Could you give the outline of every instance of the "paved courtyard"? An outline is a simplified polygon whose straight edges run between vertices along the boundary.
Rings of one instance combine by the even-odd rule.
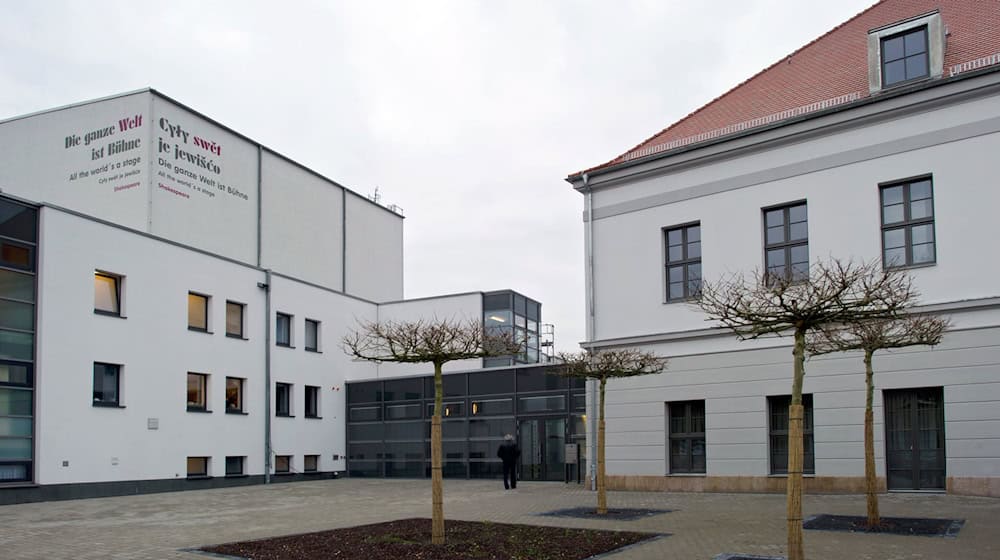
[[[4,560],[39,559],[176,559],[197,560],[209,557],[186,552],[182,548],[430,515],[430,481],[342,479],[235,488],[5,506],[0,506],[0,557]],[[521,483],[516,491],[503,491],[500,481],[445,481],[445,518],[668,533],[672,535],[611,555],[607,560],[676,559],[708,560],[723,552],[769,555],[784,554],[784,495],[610,492],[609,506],[675,510],[633,521],[588,520],[537,515],[547,511],[595,504],[595,495],[579,486],[556,483]],[[882,515],[959,518],[967,521],[957,538],[893,536],[806,531],[805,540],[808,559],[892,560],[913,559],[996,560],[1000,555],[1000,499],[923,494],[889,494],[881,496]],[[805,516],[821,513],[863,515],[864,496],[808,495],[804,499]]]

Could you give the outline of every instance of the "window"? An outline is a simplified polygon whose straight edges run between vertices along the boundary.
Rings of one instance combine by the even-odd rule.
[[[318,472],[319,455],[305,455],[304,460],[303,471],[308,473],[309,472]]]
[[[315,386],[305,386],[305,416],[308,418],[319,418],[319,400],[320,388]]]
[[[187,373],[187,410],[191,411],[208,412],[207,405],[208,374],[192,373]]]
[[[93,365],[93,406],[108,406],[115,407],[119,406],[120,396],[120,365],[96,362]]]
[[[705,418],[705,404],[703,400],[698,401],[674,402],[668,404],[669,416],[669,435],[670,447],[669,472],[674,473],[706,473]]]
[[[202,295],[194,293],[188,293],[188,329],[207,332],[208,330],[208,306],[209,296]]]
[[[241,378],[226,377],[226,413],[244,413],[243,404],[244,384],[245,380]]]
[[[275,455],[275,461],[274,472],[278,474],[287,474],[291,472],[291,455]]]
[[[292,385],[290,384],[284,383],[276,383],[275,398],[275,410],[277,416],[291,416],[290,400]]]
[[[4,239],[0,241],[0,265],[15,268],[27,270],[34,270],[35,265],[34,258],[34,247]]]
[[[701,270],[700,222],[690,225],[666,229],[665,234],[666,253],[667,301],[680,301],[696,296],[700,290],[702,277]]]
[[[928,52],[928,35],[926,25],[880,39],[882,82],[883,87],[887,87],[921,78],[927,77],[930,73]]]
[[[768,397],[769,417],[769,429],[771,474],[787,474],[788,460],[788,442],[789,408],[791,401],[791,396],[774,396]],[[804,406],[803,433],[803,473],[814,474],[813,415],[812,395],[804,394],[801,399]]]
[[[228,337],[243,338],[244,334],[244,305],[236,302],[226,301],[226,334]]]
[[[809,274],[808,234],[807,219],[807,206],[805,202],[764,210],[765,234],[765,257],[766,275],[769,281],[797,281],[807,279]]]
[[[94,301],[94,311],[97,313],[117,316],[121,316],[121,277],[101,272],[95,271],[94,276],[94,288],[95,292]]]
[[[245,457],[241,456],[227,456],[225,460],[225,476],[240,476],[244,475],[244,461]]]
[[[934,263],[936,259],[932,181],[930,177],[926,177],[909,181],[880,186],[882,227],[883,261],[885,267],[899,267]]]
[[[290,347],[291,345],[291,332],[292,316],[280,312],[276,314],[276,345]]]
[[[191,478],[198,477],[207,477],[208,473],[209,457],[187,457],[187,477]]]
[[[315,320],[305,319],[305,350],[309,351],[318,352],[319,346],[320,322]]]

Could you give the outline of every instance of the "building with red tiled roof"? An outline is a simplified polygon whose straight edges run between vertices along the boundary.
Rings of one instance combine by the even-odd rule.
[[[585,170],[591,174],[639,159],[753,130],[824,111],[876,100],[882,92],[869,87],[867,37],[870,31],[919,14],[939,12],[946,25],[946,44],[943,65],[943,78],[960,78],[963,74],[1000,64],[1000,3],[995,0],[895,0],[880,2],[763,70],[679,121],[658,132],[631,149],[609,161]]]
[[[913,490],[1000,496],[1000,332],[1000,267],[995,258],[998,155],[1000,151],[1000,3],[995,0],[883,0],[610,161],[570,175],[567,179],[584,197],[588,349],[635,347],[671,357],[664,374],[617,380],[607,391],[608,488],[686,491],[784,491],[788,450],[788,405],[792,379],[791,340],[778,335],[743,342],[707,318],[695,302],[704,282],[753,273],[794,283],[810,278],[817,264],[833,260],[871,262],[907,272],[921,293],[918,310],[948,316],[952,323],[939,346],[879,352],[875,359],[874,431],[876,466],[880,490]],[[864,492],[865,375],[859,353],[837,353],[808,360],[802,392],[806,409],[805,462],[807,492]]]

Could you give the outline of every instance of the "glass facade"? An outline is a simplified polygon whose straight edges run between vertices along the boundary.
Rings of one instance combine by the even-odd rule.
[[[33,426],[36,277],[37,225],[37,209],[0,198],[0,277],[0,484],[8,483],[29,482],[33,480]]]
[[[502,471],[496,452],[506,434],[515,435],[522,446],[521,478],[528,480],[564,480],[564,444],[585,442],[585,383],[581,380],[561,377],[551,373],[551,367],[540,366],[443,375],[442,433],[443,475],[450,478],[500,478]],[[349,476],[421,478],[430,477],[430,423],[435,407],[433,376],[347,383],[348,418],[347,433]]]
[[[538,302],[512,291],[488,292],[483,295],[483,314],[484,326],[487,330],[512,334],[518,342],[522,344],[522,350],[519,354],[512,356],[484,358],[484,367],[501,367],[514,365],[539,363],[541,359],[539,326],[541,322],[540,312],[541,304]]]

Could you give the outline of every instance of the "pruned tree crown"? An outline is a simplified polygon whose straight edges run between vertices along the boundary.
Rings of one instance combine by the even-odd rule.
[[[442,363],[457,360],[516,354],[520,352],[522,344],[514,339],[513,335],[506,331],[487,331],[480,321],[474,319],[462,321],[436,318],[432,320],[398,321],[360,321],[357,329],[343,337],[342,345],[346,353],[359,359],[376,362],[417,363]]]

